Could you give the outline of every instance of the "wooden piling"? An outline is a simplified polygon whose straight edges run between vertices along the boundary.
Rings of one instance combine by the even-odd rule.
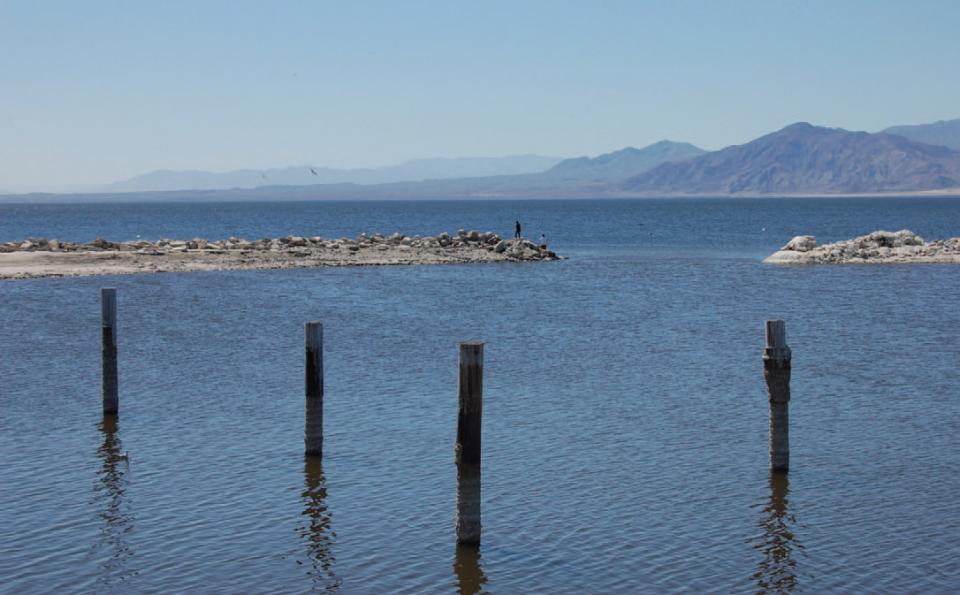
[[[322,456],[323,438],[323,332],[322,323],[318,321],[310,321],[305,324],[305,425],[304,438],[306,455],[318,457]]]
[[[791,362],[791,351],[786,342],[785,333],[785,324],[783,320],[767,320],[766,325],[766,345],[763,356],[765,378],[768,389],[770,411],[769,432],[769,450],[771,471],[786,472],[789,468],[789,413]]]
[[[101,288],[102,321],[102,396],[103,414],[108,415],[117,415],[119,406],[118,387],[117,340],[117,297],[115,288]]]
[[[459,374],[458,397],[459,405],[456,448],[457,480],[457,508],[456,539],[460,545],[479,545],[481,532],[481,439],[483,364],[483,354],[484,342],[462,342],[459,347]]]

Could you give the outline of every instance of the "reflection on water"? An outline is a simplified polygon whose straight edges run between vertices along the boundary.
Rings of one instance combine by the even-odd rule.
[[[341,585],[341,581],[334,572],[335,558],[331,550],[336,538],[331,525],[331,515],[326,503],[327,490],[321,459],[317,457],[305,457],[304,470],[304,488],[302,493],[304,521],[298,530],[298,534],[305,540],[310,567],[306,571],[312,582],[312,590],[317,591],[338,591]]]
[[[758,593],[789,593],[798,587],[796,554],[803,554],[804,547],[798,540],[794,530],[798,525],[795,515],[790,514],[788,506],[789,474],[782,472],[771,472],[769,484],[770,488],[770,498],[764,506],[758,526],[763,531],[753,546],[764,555],[752,577],[756,581]]]
[[[471,595],[481,593],[483,586],[487,581],[480,564],[480,550],[479,546],[463,545],[457,545],[454,563],[454,571],[458,581],[459,593]]]
[[[114,586],[136,575],[136,571],[128,568],[128,564],[135,554],[127,541],[127,537],[134,529],[134,517],[127,494],[129,465],[118,434],[118,423],[117,416],[105,415],[98,428],[103,438],[97,453],[101,463],[94,486],[93,498],[95,507],[99,512],[98,516],[102,522],[97,550],[98,556],[102,556],[101,564],[103,571],[98,581],[104,587]]]

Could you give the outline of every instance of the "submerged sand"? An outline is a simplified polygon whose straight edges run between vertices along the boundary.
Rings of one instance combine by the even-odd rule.
[[[454,236],[444,232],[434,237],[406,236],[396,233],[390,236],[362,234],[355,239],[348,238],[330,239],[293,236],[253,241],[236,238],[218,241],[209,241],[204,239],[116,242],[99,239],[86,245],[38,238],[0,244],[0,279],[152,273],[387,265],[454,264],[560,260],[554,252],[540,249],[528,240],[504,240],[494,233],[459,230]]]

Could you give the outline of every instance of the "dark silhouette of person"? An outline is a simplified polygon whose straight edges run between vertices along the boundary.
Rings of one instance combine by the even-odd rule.
[[[521,225],[518,219],[515,224],[515,239],[519,240],[520,238],[521,240]]]

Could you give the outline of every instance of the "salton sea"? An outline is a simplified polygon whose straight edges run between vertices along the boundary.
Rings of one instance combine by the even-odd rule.
[[[0,205],[0,242],[35,235],[69,240],[306,235],[336,237],[367,232],[430,234],[462,228],[510,234],[516,217],[534,239],[543,231],[563,262],[196,273],[17,281],[0,283],[0,511],[0,592],[501,592],[951,592],[960,586],[960,372],[960,268],[948,265],[880,265],[786,268],[760,262],[796,234],[813,234],[823,243],[881,230],[910,229],[929,239],[960,235],[960,198],[837,198],[232,204]],[[454,544],[457,341],[486,341],[483,433],[483,539],[478,553]],[[793,355],[790,473],[786,479],[770,478],[767,456],[767,401],[761,361],[764,319],[784,318]],[[303,323],[314,318],[324,322],[326,375],[325,454],[322,465],[303,461]],[[116,424],[103,424],[100,411],[99,288],[117,286],[119,298],[120,415]]]

